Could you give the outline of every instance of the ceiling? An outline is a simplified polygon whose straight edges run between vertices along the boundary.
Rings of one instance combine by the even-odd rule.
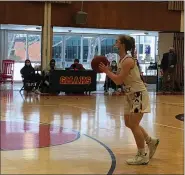
[[[120,30],[104,29],[86,28],[81,28],[63,27],[53,27],[53,31],[56,33],[66,33],[70,34],[74,33],[89,34],[93,34],[110,35],[118,35],[122,34],[137,35],[157,36],[158,36],[158,32],[152,31],[148,31],[130,30]],[[11,24],[5,25],[4,24],[0,26],[1,29],[13,30],[26,31],[41,31],[42,27],[40,26],[22,25],[13,25]]]

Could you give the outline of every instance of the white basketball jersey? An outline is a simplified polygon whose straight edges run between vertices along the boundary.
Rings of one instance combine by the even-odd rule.
[[[132,93],[141,91],[145,91],[146,89],[146,88],[142,80],[141,80],[139,68],[138,68],[136,59],[133,58],[135,62],[135,65],[134,66],[130,71],[127,77],[125,78],[124,82],[123,86],[124,84],[125,93],[129,94]],[[126,55],[124,58],[119,61],[118,66],[118,73],[120,72],[122,68],[122,64],[125,60],[126,59],[131,57],[130,55]]]

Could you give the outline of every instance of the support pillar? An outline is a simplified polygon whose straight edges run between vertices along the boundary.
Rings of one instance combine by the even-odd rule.
[[[49,2],[45,2],[44,9],[44,25],[42,29],[42,70],[43,70],[47,68],[52,57],[52,48],[53,32],[53,28],[51,26],[51,3]]]
[[[8,34],[6,30],[0,28],[0,71],[2,67],[1,68],[2,64],[2,60],[7,59],[8,59],[8,42],[7,44],[8,38]]]

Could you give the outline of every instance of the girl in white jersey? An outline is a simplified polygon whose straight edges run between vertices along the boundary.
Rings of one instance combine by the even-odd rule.
[[[134,58],[135,42],[134,38],[126,35],[120,35],[116,41],[115,45],[119,50],[120,59],[118,67],[118,74],[114,74],[102,63],[100,63],[99,67],[102,72],[106,73],[108,77],[114,81],[118,85],[124,85],[125,92],[126,94],[125,98],[124,111],[124,115],[125,125],[130,128],[134,136],[137,145],[138,151],[135,157],[126,161],[130,165],[139,165],[148,164],[149,161],[153,156],[156,150],[157,146],[159,142],[159,139],[151,138],[146,132],[140,125],[140,122],[142,118],[144,113],[150,113],[150,107],[149,96],[146,87],[141,79],[139,69],[137,65],[137,61]],[[148,146],[149,154],[145,153],[145,141]],[[132,54],[127,54],[129,52]]]

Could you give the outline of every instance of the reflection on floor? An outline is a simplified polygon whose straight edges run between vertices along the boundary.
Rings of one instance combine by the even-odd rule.
[[[150,135],[160,138],[160,143],[157,151],[148,166],[128,166],[125,162],[125,160],[135,155],[136,149],[134,138],[129,129],[125,127],[123,118],[124,112],[124,108],[123,104],[124,96],[105,96],[97,93],[90,96],[40,96],[32,94],[28,96],[21,96],[18,91],[20,86],[14,85],[14,91],[8,86],[2,86],[0,91],[1,109],[1,174],[85,174],[183,174],[183,145],[184,147],[183,139],[184,127],[183,122],[176,119],[175,116],[184,113],[184,105],[183,96],[170,96],[166,95],[156,96],[155,92],[150,92],[151,113],[144,116],[141,125],[148,131]]]
[[[0,85],[0,90],[3,89],[1,90],[6,89],[8,89],[6,88],[11,89],[13,87],[13,90],[18,91],[20,90],[22,86],[22,82],[15,82],[13,86],[10,85],[10,84],[3,85],[5,84]],[[101,82],[97,84],[97,93],[103,93],[104,92],[104,88],[103,85],[104,87],[104,82]],[[156,84],[148,84],[147,87],[148,91],[151,92],[156,92]]]

